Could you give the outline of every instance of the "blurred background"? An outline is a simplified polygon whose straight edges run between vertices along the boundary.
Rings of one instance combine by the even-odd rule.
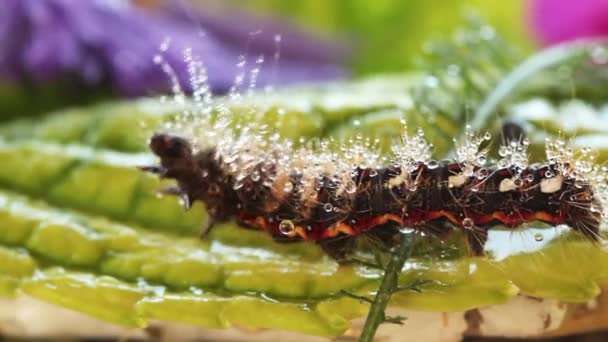
[[[256,86],[274,85],[331,79],[359,77],[380,73],[406,72],[420,61],[423,44],[430,39],[445,36],[460,24],[466,11],[474,11],[523,52],[528,52],[539,46],[588,35],[602,35],[606,5],[602,1],[584,0],[573,5],[570,1],[521,0],[501,1],[463,0],[432,2],[421,0],[382,0],[370,2],[365,0],[291,1],[269,0],[228,1],[210,0],[102,0],[79,1],[58,0],[5,0],[0,3],[0,117],[4,119],[44,111],[67,104],[89,102],[102,98],[148,96],[169,91],[171,86],[167,76],[153,60],[163,43],[168,50],[162,53],[183,87],[188,88],[188,77],[182,49],[189,47],[203,60],[209,72],[209,83],[216,94],[226,92],[234,83],[240,57],[247,56],[251,65],[258,61],[262,66]]]
[[[547,46],[581,38],[608,36],[608,0],[442,0],[0,0],[0,142],[14,140],[0,151],[0,164],[6,165],[0,173],[0,187],[46,201],[60,207],[154,228],[167,233],[170,248],[161,247],[163,253],[174,248],[175,222],[184,222],[183,233],[198,236],[203,209],[190,211],[190,221],[174,199],[158,199],[155,192],[160,186],[134,167],[146,149],[141,118],[156,124],[163,114],[158,108],[158,96],[178,92],[208,91],[220,95],[245,89],[276,88],[295,84],[359,79],[380,75],[399,75],[418,70],[425,62],[425,48],[430,40],[452,38],[468,16],[476,15],[489,24],[476,31],[482,39],[502,36],[508,43],[502,45],[519,51],[518,58]],[[283,131],[299,137],[354,136],[364,129],[375,130],[388,139],[401,133],[402,107],[413,108],[410,89],[385,78],[383,85],[322,87],[303,96],[332,93],[329,97],[317,96],[300,111],[297,95],[283,101],[293,103],[284,119],[280,110],[264,112],[269,124],[285,123]],[[540,128],[531,141],[544,150],[545,133],[564,132],[594,146],[608,161],[608,108],[605,104],[608,56],[604,48],[591,60],[593,77],[600,74],[598,66],[603,66],[602,87],[584,77],[588,89],[578,88],[581,101],[572,103],[577,73],[561,73],[521,97],[530,101],[527,106],[518,106],[523,118]],[[471,93],[457,93],[458,104],[448,108],[449,115],[433,117],[428,136],[438,150],[446,151],[465,122]],[[71,143],[88,149],[124,153],[124,161],[72,154]],[[565,278],[577,294],[597,291],[596,283],[576,274]],[[585,330],[575,318],[569,333],[606,327],[606,314],[589,323]],[[581,257],[571,263],[594,278],[601,267]],[[460,51],[460,55],[477,63],[502,53]],[[62,110],[43,117],[44,112],[97,102],[101,105]],[[200,62],[207,73],[192,72],[192,60]],[[505,74],[490,75],[482,65],[482,79],[500,79]],[[152,101],[119,102],[118,100],[154,96]],[[144,209],[135,211],[126,198],[137,199]],[[544,270],[551,283],[559,270]],[[436,108],[415,111],[411,115],[427,114]],[[568,86],[564,92],[554,84]],[[484,91],[494,86],[486,81]],[[508,72],[514,66],[507,61]],[[595,340],[606,340],[604,334]]]

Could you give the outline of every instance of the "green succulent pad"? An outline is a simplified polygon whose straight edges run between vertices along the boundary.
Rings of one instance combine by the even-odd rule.
[[[287,330],[322,336],[341,336],[350,326],[351,320],[365,316],[369,305],[340,294],[344,290],[361,295],[371,295],[378,288],[381,271],[360,264],[339,265],[310,242],[279,244],[263,233],[230,223],[215,227],[207,237],[199,239],[199,233],[207,218],[204,206],[199,204],[186,213],[174,197],[159,197],[155,191],[165,185],[155,177],[142,172],[136,167],[155,163],[146,146],[146,137],[164,121],[173,119],[182,108],[150,99],[129,102],[107,103],[55,112],[34,121],[21,120],[0,125],[0,297],[29,296],[125,326],[144,327],[152,320],[172,321],[209,328],[245,327]],[[608,247],[590,242],[564,228],[530,226],[515,232],[498,228],[491,232],[485,257],[471,257],[464,250],[462,237],[456,232],[449,241],[437,241],[428,237],[419,238],[399,280],[405,285],[415,280],[425,279],[420,292],[402,291],[394,296],[390,305],[425,311],[459,311],[508,302],[515,296],[522,295],[584,303],[600,293],[600,285],[608,282]],[[237,118],[247,117],[247,106],[259,105],[265,113],[257,117],[290,138],[332,136],[347,139],[362,133],[390,141],[400,134],[400,119],[406,117],[410,128],[422,127],[436,147],[436,156],[444,156],[464,126],[454,118],[441,116],[428,120],[416,110],[407,94],[418,78],[406,76],[291,90],[248,100],[238,104],[227,103]],[[601,125],[575,131],[578,139],[607,134]],[[555,113],[530,122],[544,128],[562,124]],[[594,146],[603,157],[608,151],[608,141]],[[600,116],[593,107],[588,114]],[[548,110],[559,111],[552,104]]]

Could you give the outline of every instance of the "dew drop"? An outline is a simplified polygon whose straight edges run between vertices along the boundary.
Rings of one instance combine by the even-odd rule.
[[[428,169],[434,169],[438,167],[439,165],[439,163],[435,160],[429,160],[426,164]]]
[[[295,231],[295,227],[293,222],[290,220],[282,220],[279,225],[279,230],[282,234],[286,235],[290,235]]]
[[[489,170],[486,168],[480,168],[476,173],[476,177],[478,180],[482,180],[486,178],[489,174]]]
[[[508,167],[510,164],[509,160],[505,158],[503,158],[499,160],[498,165],[499,167],[504,168]]]
[[[330,203],[325,203],[323,206],[324,211],[329,212],[331,212],[333,209],[333,205]]]
[[[485,132],[483,136],[484,139],[486,140],[490,140],[492,136],[490,132]]]
[[[468,229],[472,229],[474,227],[474,223],[472,219],[467,217],[468,218],[463,219],[462,224],[463,228]]]
[[[544,240],[544,238],[543,234],[538,233],[534,235],[534,237],[535,241],[540,242]]]
[[[378,176],[377,175],[377,170],[373,169],[372,168],[369,172],[369,176],[372,177]]]
[[[405,234],[411,234],[415,232],[415,230],[414,228],[406,227],[400,227],[399,230],[400,233]]]
[[[348,194],[352,194],[356,192],[357,188],[357,186],[355,182],[351,180],[352,181],[348,181],[345,185],[345,190]]]

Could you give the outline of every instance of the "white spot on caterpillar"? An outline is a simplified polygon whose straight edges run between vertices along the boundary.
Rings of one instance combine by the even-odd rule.
[[[540,183],[540,188],[542,193],[553,193],[558,191],[562,188],[563,180],[563,176],[559,175],[555,177],[542,179]]]
[[[448,177],[448,184],[450,188],[455,187],[460,187],[464,185],[467,179],[468,178],[464,175],[460,174],[459,175],[455,175],[451,176]]]
[[[407,177],[407,176],[404,171],[398,175],[389,179],[386,184],[386,188],[391,189],[398,186],[402,184],[406,181]]]
[[[506,192],[516,190],[518,187],[512,178],[506,178],[502,180],[499,185],[499,192]]]

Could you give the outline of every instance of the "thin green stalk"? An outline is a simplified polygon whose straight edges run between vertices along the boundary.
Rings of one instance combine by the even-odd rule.
[[[392,255],[385,269],[381,284],[378,290],[371,306],[362,332],[359,338],[359,342],[372,342],[376,332],[380,324],[387,322],[387,318],[385,314],[385,310],[392,295],[398,287],[398,278],[404,265],[410,254],[412,244],[413,234],[409,233],[405,233],[401,235],[401,239],[398,251]]]

